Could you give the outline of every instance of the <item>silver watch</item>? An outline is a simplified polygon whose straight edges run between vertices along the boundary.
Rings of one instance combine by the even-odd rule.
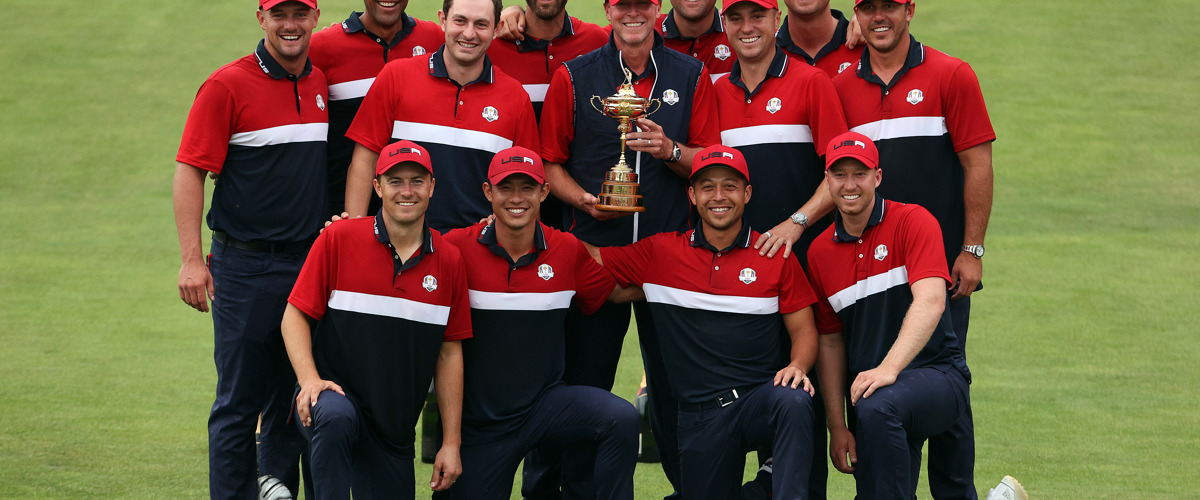
[[[985,250],[984,245],[962,245],[962,251],[970,254],[976,258],[980,259],[984,256]]]
[[[790,220],[794,223],[799,225],[806,229],[808,228],[810,223],[808,216],[799,210],[790,216]]]
[[[682,151],[677,142],[673,140],[673,147],[671,155],[667,161],[672,162],[679,162],[682,157]]]

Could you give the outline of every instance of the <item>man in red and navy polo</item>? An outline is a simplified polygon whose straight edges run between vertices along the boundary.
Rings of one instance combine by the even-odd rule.
[[[581,451],[588,456],[568,463],[595,464],[573,476],[583,478],[586,485],[574,485],[564,480],[564,488],[575,486],[579,495],[604,499],[632,499],[637,450],[637,411],[626,401],[598,387],[564,385],[565,321],[569,304],[576,303],[585,313],[593,311],[613,295],[636,290],[617,290],[612,276],[594,261],[576,237],[539,224],[540,204],[549,194],[541,158],[527,148],[515,147],[499,152],[491,162],[483,191],[493,209],[495,220],[448,232],[444,240],[458,246],[466,262],[474,337],[463,343],[466,376],[463,418],[463,476],[442,498],[509,498],[515,473],[522,458],[533,449]]]
[[[320,15],[315,1],[260,0],[257,16],[265,36],[253,53],[217,69],[200,87],[188,116],[176,160],[174,208],[182,262],[178,285],[182,301],[204,313],[212,302],[217,389],[209,420],[210,495],[213,499],[254,498],[259,490],[255,480],[259,473],[280,478],[294,492],[299,482],[297,465],[304,441],[287,421],[294,381],[278,329],[288,295],[325,214],[325,163],[328,91],[324,75],[308,61],[308,41]],[[205,176],[219,174],[206,220],[214,236],[208,260],[203,257],[200,226],[204,205]],[[256,459],[255,428],[262,414],[262,437]]]
[[[665,45],[669,48],[698,59],[702,62],[714,82],[729,73],[736,59],[736,54],[731,50],[723,21],[716,7],[716,0],[702,0],[694,2],[681,0],[671,0],[672,9],[668,13],[660,15],[656,23],[656,28],[663,36]]]
[[[695,159],[688,195],[699,215],[700,225],[693,230],[658,234],[624,247],[601,247],[597,255],[622,286],[638,285],[643,289],[657,331],[666,370],[671,374],[671,386],[678,401],[678,431],[682,498],[738,498],[746,452],[766,446],[774,446],[774,498],[806,498],[812,458],[813,413],[810,384],[806,375],[816,357],[816,331],[810,306],[816,299],[797,260],[764,257],[750,246],[757,234],[744,219],[745,204],[751,199],[750,173],[739,151],[719,144],[702,150]],[[780,342],[785,330],[793,345],[786,361],[780,356]]]
[[[882,180],[879,154],[870,138],[852,131],[833,140],[827,148],[826,184],[836,205],[835,222],[811,245],[808,256],[811,282],[819,298],[816,323],[820,333],[819,375],[828,417],[831,457],[837,470],[855,475],[858,498],[915,498],[923,443],[930,437],[946,433],[968,409],[970,377],[946,308],[946,290],[950,277],[943,257],[941,232],[935,218],[921,206],[890,201],[875,195]],[[854,406],[851,416],[853,432],[846,427],[846,397]],[[968,482],[974,480],[969,463],[963,471]],[[942,464],[953,468],[964,464]]]
[[[861,39],[857,23],[852,23],[840,11],[830,8],[830,0],[784,0],[788,13],[776,35],[776,43],[784,50],[808,64],[826,72],[831,78],[844,71],[853,67],[861,57],[862,49],[853,49],[848,46],[848,38],[858,44]]]
[[[364,12],[353,12],[339,25],[313,33],[310,56],[314,65],[324,71],[329,85],[329,111],[330,119],[328,163],[328,182],[329,216],[343,213],[346,178],[355,143],[344,136],[369,88],[386,63],[399,59],[422,56],[443,44],[445,36],[440,26],[432,22],[414,19],[405,12],[408,1],[384,2],[377,0],[364,0]],[[372,197],[367,213],[374,214],[380,206],[378,198]]]
[[[346,136],[357,143],[347,179],[346,210],[353,217],[366,215],[370,193],[370,172],[380,150],[388,143],[403,139],[418,143],[430,151],[440,174],[439,193],[431,202],[428,219],[431,228],[442,230],[470,226],[490,213],[490,208],[478,192],[478,182],[486,176],[487,166],[495,153],[514,145],[538,149],[538,134],[531,104],[520,83],[493,66],[486,54],[499,11],[499,0],[453,0],[445,12],[439,12],[439,19],[445,28],[445,44],[432,54],[392,62],[385,66],[368,92]]]
[[[950,314],[960,349],[964,354],[970,314],[970,295],[981,287],[983,246],[992,203],[993,192],[992,143],[996,139],[976,75],[967,63],[920,44],[908,31],[916,6],[909,0],[857,0],[855,9],[856,19],[867,36],[867,46],[855,71],[846,71],[834,78],[850,129],[873,138],[890,173],[888,182],[881,187],[880,195],[895,201],[918,204],[930,211],[940,224],[951,281]],[[960,470],[939,470],[942,464],[963,464],[963,469],[974,465],[973,421],[969,410],[949,436],[930,439],[930,488],[934,498],[975,498],[975,485]]]
[[[472,337],[466,273],[461,252],[425,223],[425,212],[435,187],[429,153],[415,143],[403,141],[386,146],[378,161],[374,186],[384,205],[374,217],[340,221],[327,227],[316,241],[292,291],[282,323],[282,333],[298,381],[295,402],[297,424],[308,439],[316,498],[330,499],[369,498],[414,498],[415,484],[413,465],[415,426],[431,380],[435,380],[445,441],[436,458],[430,485],[435,492],[449,488],[462,471],[459,455],[463,376],[462,340]]]

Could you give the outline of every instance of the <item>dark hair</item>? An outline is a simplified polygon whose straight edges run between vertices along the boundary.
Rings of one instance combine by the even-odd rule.
[[[499,23],[501,12],[503,8],[503,0],[491,0],[492,2],[494,13],[494,24],[497,28]],[[442,12],[446,15],[447,19],[449,16],[449,12],[454,0],[443,0]]]

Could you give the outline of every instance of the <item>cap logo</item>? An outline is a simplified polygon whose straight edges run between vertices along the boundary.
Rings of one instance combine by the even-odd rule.
[[[732,52],[728,46],[723,44],[718,44],[714,49],[714,56],[718,59],[723,61],[727,59],[732,56]]]
[[[493,122],[499,119],[499,115],[498,110],[492,106],[488,106],[483,109],[482,116],[485,119],[489,122]]]
[[[554,273],[553,269],[550,265],[546,264],[541,264],[537,269],[538,277],[544,280],[549,280],[554,277]]]
[[[437,282],[436,278],[431,275],[428,275],[423,278],[422,284],[423,288],[427,290],[428,292],[432,292],[437,289]]]
[[[739,280],[748,285],[756,281],[757,278],[755,270],[749,268],[745,268],[740,271],[739,276]]]
[[[323,98],[321,94],[317,94],[316,97],[316,103],[319,109],[323,111],[326,109],[325,103]]]
[[[862,141],[854,140],[845,140],[840,143],[834,146],[834,150],[840,149],[840,148],[848,146],[853,146],[860,147],[865,150],[867,146]]]
[[[501,159],[500,162],[501,164],[505,164],[518,161],[532,165],[535,165],[534,159],[523,156],[515,155],[510,157]]]
[[[678,92],[673,89],[666,89],[662,95],[662,102],[672,106],[678,103],[680,99]]]
[[[426,54],[426,50],[423,46],[417,45],[412,48],[412,57],[417,57]]]
[[[701,160],[703,161],[715,158],[724,158],[735,159],[734,155],[728,152],[724,151],[714,151],[702,157]]]
[[[913,89],[908,93],[906,98],[907,102],[913,105],[917,105],[924,100],[923,93],[920,89]]]
[[[886,245],[881,244],[877,246],[874,252],[874,258],[879,261],[883,261],[888,255],[888,251]]]
[[[775,96],[768,101],[765,109],[770,113],[774,114],[782,109],[782,103],[780,99]]]
[[[389,157],[392,157],[403,154],[414,154],[418,156],[423,156],[420,150],[413,148],[406,147],[402,147],[394,151],[389,151]]]

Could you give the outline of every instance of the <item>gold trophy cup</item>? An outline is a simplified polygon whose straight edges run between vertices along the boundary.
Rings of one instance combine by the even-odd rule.
[[[627,164],[625,158],[626,134],[632,130],[631,122],[636,119],[656,112],[662,104],[658,99],[648,99],[637,95],[632,84],[632,74],[628,69],[624,69],[625,81],[618,89],[616,94],[602,99],[598,96],[592,96],[590,102],[593,108],[609,117],[619,120],[621,153],[618,161],[605,175],[598,198],[597,209],[605,211],[630,212],[640,212],[645,210],[637,181],[637,175]]]

